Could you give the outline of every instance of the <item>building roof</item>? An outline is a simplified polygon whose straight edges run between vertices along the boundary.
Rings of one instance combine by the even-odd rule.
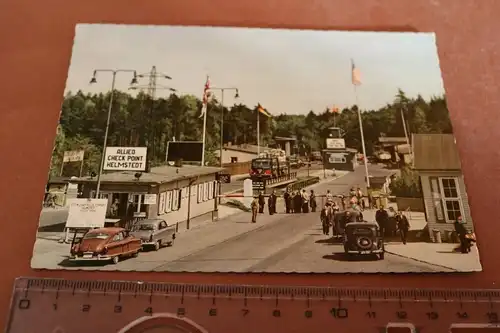
[[[297,141],[297,138],[291,137],[285,137],[275,136],[273,139],[276,141]]]
[[[413,141],[414,163],[414,168],[417,170],[439,171],[450,170],[461,170],[461,165],[459,155],[454,136],[451,134],[413,134],[412,143]]]
[[[225,145],[224,148],[225,151],[229,150],[231,151],[235,151],[247,153],[252,154],[258,154],[258,146],[254,145],[247,144],[243,144],[241,145]],[[262,147],[261,145],[260,150],[263,151],[261,150],[268,148],[266,147]]]
[[[101,183],[121,183],[158,184],[167,183],[179,180],[217,173],[225,170],[224,168],[195,166],[185,165],[181,167],[176,167],[166,165],[168,166],[163,166],[151,168],[151,172],[147,173],[144,171],[138,180],[135,176],[136,172],[132,171],[115,172],[103,174],[101,177]],[[83,183],[96,182],[98,177],[91,178],[89,177],[83,177],[76,179],[70,181],[73,183]]]
[[[378,138],[379,143],[400,144],[398,143],[407,143],[406,137],[379,137],[379,140]]]

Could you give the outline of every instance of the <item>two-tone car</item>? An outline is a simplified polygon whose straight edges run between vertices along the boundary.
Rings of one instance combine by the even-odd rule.
[[[141,241],[129,233],[126,229],[114,227],[108,228],[99,228],[90,230],[84,234],[82,238],[77,242],[73,242],[71,247],[69,260],[73,262],[92,261],[109,261],[115,264],[119,262],[121,258],[137,256],[141,248]]]
[[[144,251],[144,249],[152,248],[157,251],[164,246],[172,246],[176,236],[176,229],[175,225],[169,226],[165,220],[161,219],[146,219],[138,221],[134,224],[131,231],[131,235],[141,240],[142,247]]]

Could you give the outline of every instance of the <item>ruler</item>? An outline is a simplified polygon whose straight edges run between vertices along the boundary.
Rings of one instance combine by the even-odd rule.
[[[383,333],[438,332],[468,333],[484,332],[489,333],[500,332],[500,290],[470,290],[349,288],[227,285],[176,284],[121,281],[83,281],[58,279],[20,278],[15,281],[7,333],[147,333],[173,332],[220,333],[232,332],[247,333],[283,333],[364,332]]]

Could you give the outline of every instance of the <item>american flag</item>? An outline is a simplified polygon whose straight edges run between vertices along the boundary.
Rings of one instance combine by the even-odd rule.
[[[357,85],[361,85],[361,82],[360,73],[358,69],[356,67],[353,60],[351,58],[352,70],[352,84],[356,86]]]
[[[206,81],[204,88],[202,102],[202,106],[200,118],[204,117],[205,114],[207,110],[208,103],[208,99],[210,95],[210,80],[209,76],[207,76]]]

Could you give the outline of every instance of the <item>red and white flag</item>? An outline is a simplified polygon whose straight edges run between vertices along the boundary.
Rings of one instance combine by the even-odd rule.
[[[359,85],[361,85],[361,76],[359,71],[356,67],[353,60],[351,58],[352,70],[352,84],[356,86]]]
[[[330,110],[331,113],[336,114],[340,113],[340,109],[336,106],[333,106]]]
[[[207,74],[206,82],[204,88],[202,100],[202,105],[201,114],[199,118],[203,118],[207,110],[208,103],[208,99],[210,95],[210,79],[208,75]]]

